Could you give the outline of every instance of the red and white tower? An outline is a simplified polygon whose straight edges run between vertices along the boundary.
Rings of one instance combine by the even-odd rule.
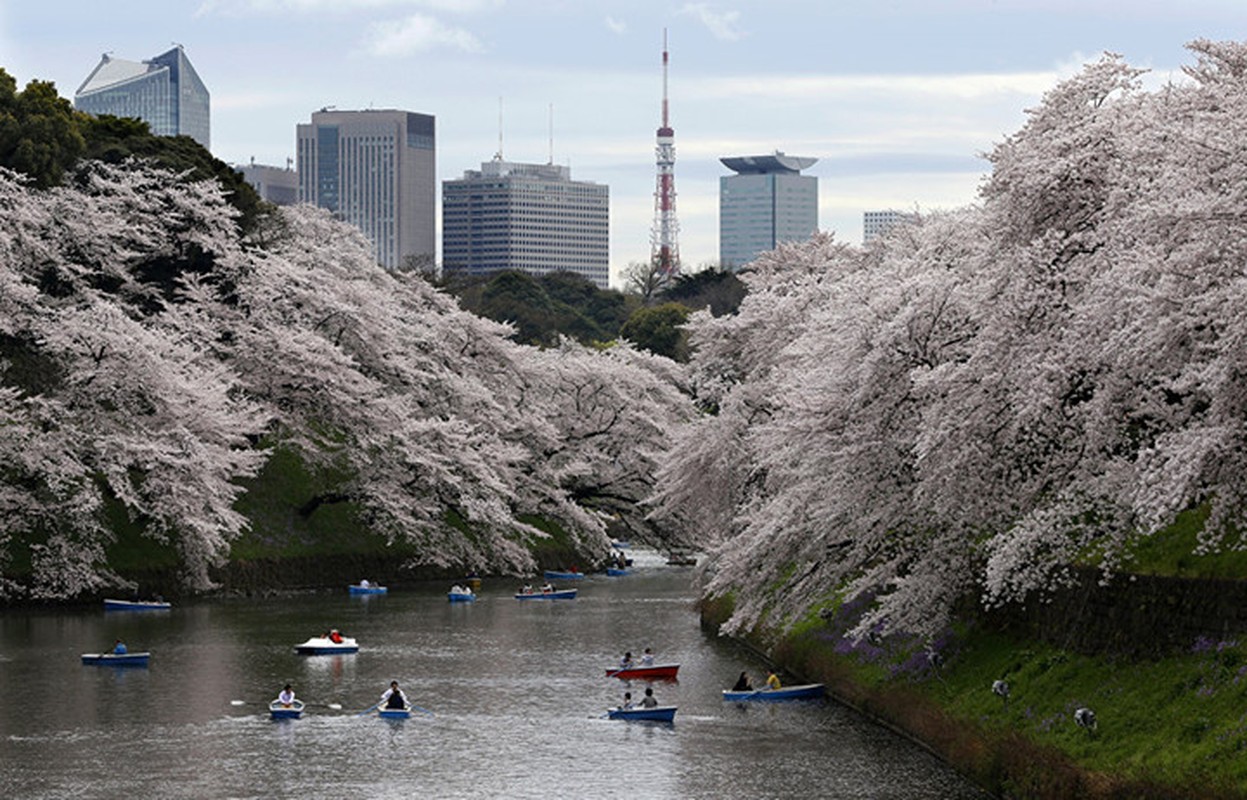
[[[662,103],[661,126],[657,131],[657,187],[655,193],[655,215],[651,235],[651,262],[664,274],[672,276],[679,274],[680,266],[678,243],[678,222],[676,214],[674,175],[675,156],[674,131],[669,122],[669,113],[667,83],[668,59],[666,30],[664,28],[662,60]]]

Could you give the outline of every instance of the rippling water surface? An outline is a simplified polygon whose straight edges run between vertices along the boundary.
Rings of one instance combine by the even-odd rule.
[[[167,612],[7,612],[0,616],[0,786],[5,797],[32,798],[391,798],[423,796],[438,798],[980,798],[978,792],[921,749],[832,702],[756,705],[725,704],[718,694],[745,668],[757,675],[762,667],[748,652],[699,630],[689,569],[668,567],[653,563],[621,578],[589,576],[574,601],[516,601],[513,581],[488,580],[475,604],[450,604],[441,585],[371,597],[351,597],[343,590],[254,600],[216,600],[182,604]],[[679,682],[652,684],[661,703],[680,707],[672,725],[613,721],[601,717],[629,689],[638,695],[646,686],[603,676],[624,650],[638,651],[652,646],[660,663],[680,662]],[[355,714],[376,702],[390,680],[398,680],[413,702],[433,713],[398,722]],[[147,668],[83,667],[78,655],[107,649],[115,638],[154,654]],[[331,627],[357,638],[362,650],[350,656],[297,656],[292,646]],[[287,681],[309,705],[302,720],[275,722],[268,719],[266,704]]]

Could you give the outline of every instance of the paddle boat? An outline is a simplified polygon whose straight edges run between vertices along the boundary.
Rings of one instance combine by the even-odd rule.
[[[107,598],[103,600],[105,611],[135,611],[158,610],[170,610],[171,604],[165,601],[133,601]]]
[[[471,589],[464,586],[454,585],[448,593],[448,600],[453,603],[458,602],[472,602],[476,600],[476,595]]]
[[[517,600],[533,600],[538,599],[547,600],[576,599],[578,589],[555,589],[551,587],[544,587],[540,591],[534,590],[529,587],[525,587],[524,589],[514,595]]]
[[[387,719],[408,719],[411,715],[411,706],[408,705],[402,708],[394,708],[382,707],[377,709],[377,713],[380,718]]]
[[[628,667],[606,668],[606,677],[615,677],[628,680],[636,679],[643,680],[676,680],[679,664],[659,664],[645,665],[636,664]]]
[[[285,704],[276,699],[270,702],[269,707],[271,718],[275,720],[282,719],[300,719],[304,708],[304,702],[296,699],[291,704]]]
[[[755,701],[768,702],[819,698],[824,695],[824,684],[816,683],[783,687],[779,689],[763,689],[745,691],[723,690],[722,694],[725,701]]]
[[[657,706],[650,708],[639,707],[627,708],[614,708],[608,709],[608,715],[610,719],[619,719],[633,721],[673,722],[677,710],[677,706]]]
[[[542,574],[546,580],[577,580],[582,579],[586,576],[583,572],[575,571],[565,571],[547,570]]]
[[[110,652],[106,653],[85,653],[81,655],[82,664],[120,666],[136,666],[147,667],[150,657],[150,652],[129,652],[120,654]]]
[[[331,634],[329,635],[313,637],[304,642],[295,646],[296,653],[303,655],[322,655],[349,654],[358,652],[359,646],[354,638],[346,637],[340,637],[335,641]]]
[[[351,585],[348,587],[350,595],[369,595],[386,594],[389,590],[384,586],[379,586],[371,584],[362,580],[360,584]]]

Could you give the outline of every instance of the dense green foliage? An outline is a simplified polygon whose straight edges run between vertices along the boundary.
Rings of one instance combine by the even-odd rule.
[[[677,278],[653,298],[657,305],[647,305],[642,295],[599,288],[584,277],[568,272],[553,272],[538,276],[518,271],[503,271],[482,277],[451,275],[443,286],[458,298],[462,307],[495,321],[512,323],[516,328],[513,340],[537,346],[552,346],[561,334],[587,345],[599,345],[624,337],[642,349],[679,360],[687,360],[687,339],[674,326],[682,325],[691,311],[704,308],[715,316],[735,313],[746,292],[744,284],[732,273],[711,269]]]

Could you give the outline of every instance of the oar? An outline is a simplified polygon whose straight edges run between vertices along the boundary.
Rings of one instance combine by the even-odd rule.
[[[370,707],[362,711],[357,713],[356,716],[363,716],[377,709],[380,705],[382,701],[379,701]]]
[[[343,706],[338,703],[330,703],[326,704],[318,703],[308,703],[304,702],[305,707],[313,707],[326,708],[334,710],[342,710]],[[263,705],[267,706],[272,701],[257,702],[259,701],[246,701],[238,699],[230,700],[231,706],[256,705]]]
[[[429,716],[435,716],[433,712],[420,706],[413,704],[408,705],[413,709],[421,712]]]

